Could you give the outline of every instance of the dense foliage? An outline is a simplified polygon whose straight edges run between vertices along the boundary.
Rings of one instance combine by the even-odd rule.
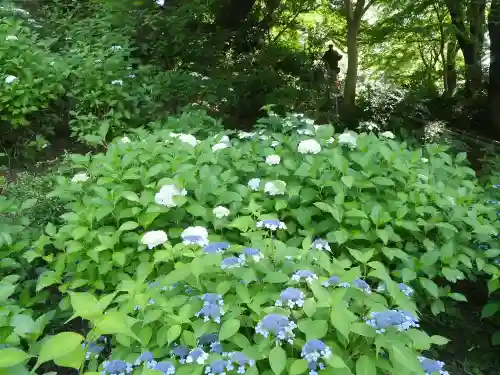
[[[495,113],[496,67],[492,61],[489,70],[489,90],[483,89],[486,17],[490,17],[489,32],[494,35],[497,2],[448,0],[325,2],[306,0],[220,1],[67,1],[49,0],[0,5],[0,156],[7,168],[0,169],[0,375],[35,374],[249,375],[264,374],[446,375],[457,367],[448,338],[431,324],[467,308],[478,308],[484,323],[496,322],[499,315],[500,259],[498,215],[499,160],[489,154],[480,179],[455,140],[444,140],[442,133],[449,119],[475,121]],[[339,78],[321,59],[328,43],[342,52]],[[489,373],[499,365],[493,355],[473,373]],[[500,344],[500,334],[491,329],[486,333],[493,346]],[[469,301],[485,289],[487,296],[476,305]],[[493,61],[496,47],[492,38],[490,49]],[[49,163],[34,162],[43,155]],[[76,151],[60,153],[68,145]]]

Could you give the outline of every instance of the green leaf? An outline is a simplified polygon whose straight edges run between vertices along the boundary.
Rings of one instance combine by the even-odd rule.
[[[54,361],[56,365],[63,367],[73,368],[77,370],[81,368],[80,367],[85,360],[86,351],[80,344],[76,349],[69,353],[63,356],[55,358]]]
[[[288,282],[289,279],[287,275],[281,272],[273,272],[269,273],[264,277],[263,281],[267,283],[283,283]]]
[[[369,357],[365,355],[362,355],[356,362],[356,375],[376,375],[377,373],[376,366],[373,360]]]
[[[240,321],[236,319],[232,319],[223,323],[220,330],[219,334],[219,338],[221,341],[227,339],[231,337],[237,333],[240,327]]]
[[[496,302],[490,301],[483,307],[481,315],[482,319],[490,317],[496,314],[500,309],[500,302]]]
[[[467,298],[462,294],[458,293],[450,293],[448,296],[454,300],[463,302],[467,302]]]
[[[300,359],[296,359],[292,364],[290,367],[289,374],[290,375],[295,375],[300,374],[308,370],[308,363],[306,360]]]
[[[338,331],[347,339],[350,332],[351,323],[355,321],[356,319],[355,315],[345,306],[336,305],[332,310],[330,317],[331,322],[334,327]]]
[[[438,335],[434,335],[430,337],[430,339],[433,344],[443,346],[441,345],[446,345],[450,340],[444,337]]]
[[[192,204],[187,207],[186,210],[190,215],[197,217],[206,218],[207,214],[207,212],[206,208],[198,204]]]
[[[334,242],[340,245],[344,244],[348,239],[348,233],[345,229],[341,229],[333,232],[329,232],[327,235],[327,240],[330,242]]]
[[[13,366],[22,363],[31,357],[23,351],[16,348],[6,348],[4,349],[0,349],[0,368],[5,368]]]
[[[102,311],[98,307],[98,300],[93,295],[89,293],[85,293],[69,292],[70,297],[71,305],[75,313],[72,318],[78,316],[91,321],[102,314]]]
[[[351,188],[353,185],[354,181],[354,177],[350,176],[343,176],[342,178],[341,176],[341,181],[347,186],[345,187]]]
[[[140,342],[140,340],[133,332],[130,324],[127,319],[128,317],[123,313],[115,311],[110,311],[100,320],[96,323],[95,329],[101,334],[121,334],[135,339]]]
[[[130,231],[135,229],[140,225],[136,222],[132,221],[127,221],[120,226],[118,230],[121,231]]]
[[[308,317],[312,317],[316,311],[316,306],[317,306],[316,302],[314,298],[309,298],[305,300],[304,303],[303,309],[306,314]]]
[[[286,358],[287,360],[286,352],[280,346],[276,346],[270,351],[269,356],[269,363],[271,368],[275,375],[280,375],[284,370],[286,366]]]
[[[124,198],[130,201],[135,202],[140,202],[140,198],[139,197],[135,192],[130,191],[126,191],[121,194],[123,198]]]
[[[376,185],[387,186],[394,186],[394,182],[390,179],[385,177],[375,177],[371,179],[371,182]]]
[[[414,352],[409,349],[402,344],[398,342],[393,341],[390,348],[391,352],[391,360],[393,363],[397,363],[403,367],[407,369],[412,373],[421,373],[421,366]]]
[[[168,344],[170,344],[176,340],[181,334],[182,330],[182,327],[179,325],[174,325],[169,328],[166,334]]]
[[[432,280],[425,278],[420,278],[419,281],[422,286],[429,294],[435,298],[438,298],[439,296],[439,288]]]
[[[84,339],[84,337],[76,333],[72,332],[63,332],[49,338],[43,342],[41,346],[39,355],[38,360],[33,370],[35,370],[42,364],[48,361],[53,360],[60,357],[63,357],[69,354],[79,347]]]

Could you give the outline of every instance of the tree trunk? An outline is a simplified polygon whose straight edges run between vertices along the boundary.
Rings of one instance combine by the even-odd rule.
[[[457,53],[457,44],[456,40],[453,36],[448,42],[446,50],[446,58],[445,73],[447,85],[447,89],[445,93],[445,97],[452,97],[455,93],[456,88],[457,84],[456,57]]]
[[[489,109],[490,122],[498,137],[500,134],[500,0],[492,0],[488,22],[488,26],[490,41],[490,56],[489,79],[488,93]]]
[[[356,122],[356,88],[358,68],[358,44],[357,40],[361,19],[366,10],[365,7],[365,0],[358,0],[354,8],[351,0],[344,0],[347,22],[347,49],[348,61],[344,89],[342,112],[343,121],[347,124],[353,126]]]
[[[467,11],[467,23],[470,27],[467,31],[461,0],[445,0],[455,30],[455,34],[466,64],[466,90],[465,94],[467,98],[473,97],[481,87],[482,83],[482,78],[481,61],[484,38],[485,10],[486,6],[486,0],[468,0]]]

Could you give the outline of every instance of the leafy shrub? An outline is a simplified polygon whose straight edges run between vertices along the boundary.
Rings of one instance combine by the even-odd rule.
[[[139,130],[136,141],[128,139],[111,144],[105,154],[72,156],[75,169],[80,172],[71,180],[61,177],[53,194],[66,202],[67,212],[61,216],[65,224],[59,227],[49,225],[45,232],[51,243],[39,256],[55,251],[57,255],[49,266],[52,270],[39,279],[39,288],[59,283],[62,291],[82,287],[103,290],[114,290],[121,280],[133,274],[140,263],[152,257],[149,252],[137,251],[136,247],[143,233],[152,229],[165,229],[171,238],[177,238],[185,227],[198,224],[207,225],[218,234],[216,238],[259,247],[261,233],[251,231],[257,220],[278,218],[287,224],[287,229],[278,233],[277,238],[290,249],[323,237],[334,246],[336,259],[353,261],[362,265],[368,275],[371,262],[382,262],[395,280],[412,284],[423,304],[430,303],[433,313],[443,311],[442,298],[448,296],[462,301],[464,297],[451,291],[449,284],[468,277],[475,272],[497,273],[488,253],[479,253],[470,247],[473,240],[490,241],[490,235],[497,232],[492,223],[496,212],[476,199],[482,193],[472,170],[463,165],[464,154],[453,160],[446,152],[446,147],[435,145],[411,151],[395,140],[378,138],[373,134],[342,134],[331,140],[333,129],[328,126],[318,128],[317,133],[322,149],[318,155],[302,155],[296,151],[298,142],[306,136],[291,134],[251,135],[242,132],[241,138],[253,136],[253,140],[222,140],[212,138],[199,142],[191,135],[172,134],[166,130],[150,134]],[[162,186],[171,185],[187,190],[187,195],[179,196],[174,207],[165,207],[154,201]],[[218,206],[226,206],[231,212],[229,219],[216,219],[211,210]],[[262,180],[255,192],[246,184],[254,177]],[[65,269],[55,266],[65,258]],[[313,128],[299,132],[313,134]]]
[[[54,101],[62,96],[65,90],[63,84],[65,77],[62,71],[58,70],[58,56],[53,54],[49,50],[48,41],[42,39],[29,27],[19,20],[12,18],[2,18],[0,22],[0,38],[2,42],[0,49],[0,65],[2,66],[0,104],[1,121],[9,124],[14,128],[22,126],[27,126],[30,122],[29,116],[49,106]]]

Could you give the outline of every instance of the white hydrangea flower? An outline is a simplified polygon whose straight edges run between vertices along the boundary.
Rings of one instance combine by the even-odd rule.
[[[240,131],[238,134],[238,138],[241,139],[247,139],[252,138],[257,134],[254,132],[250,132]]]
[[[174,201],[174,196],[183,196],[187,195],[187,191],[184,189],[180,190],[174,185],[167,185],[161,187],[160,192],[156,193],[154,199],[157,204],[169,207],[174,207],[177,205]]]
[[[265,162],[269,165],[278,165],[280,163],[281,159],[279,155],[269,155],[268,157],[267,155]]]
[[[357,138],[356,137],[353,133],[347,132],[342,134],[339,137],[339,143],[342,144],[347,144],[350,146],[355,147],[357,142]]]
[[[421,160],[423,163],[427,163],[429,160],[426,158],[421,158]]]
[[[18,39],[19,38],[15,35],[7,35],[5,39],[7,41],[11,41],[15,40],[17,41]]]
[[[115,52],[118,51],[122,50],[123,48],[121,46],[117,45],[113,45],[112,47],[111,45],[111,50]]]
[[[261,180],[258,178],[252,178],[248,183],[248,187],[255,191],[259,190]]]
[[[111,81],[111,84],[114,85],[123,85],[123,80],[118,80],[120,79]]]
[[[185,143],[189,144],[194,147],[197,145],[198,141],[193,135],[187,134],[179,134],[178,137],[179,140]]]
[[[87,181],[90,177],[85,173],[81,172],[83,173],[79,173],[75,174],[71,180],[74,183],[83,182]]]
[[[215,152],[219,150],[224,149],[230,147],[230,145],[226,143],[218,143],[212,146],[212,151]]]
[[[314,135],[314,132],[312,130],[308,129],[297,129],[297,133],[300,135],[306,135],[310,136]]]
[[[150,231],[145,233],[141,239],[141,243],[148,246],[149,249],[153,249],[153,248],[161,245],[167,241],[168,237],[166,233],[162,230],[159,230],[155,231]]]
[[[125,144],[130,143],[131,143],[130,137],[129,139],[127,136],[125,136],[121,138],[120,141],[120,142]]]
[[[155,3],[161,7],[163,7],[165,3],[165,0],[155,0]]]
[[[381,133],[380,136],[391,139],[394,139],[395,137],[395,136],[392,132],[388,131],[385,131]]]
[[[218,206],[214,208],[212,212],[216,218],[221,219],[226,217],[230,215],[230,210],[225,207],[221,206]]]
[[[272,141],[271,146],[272,147],[274,148],[280,145],[281,144],[277,141]]]
[[[286,188],[286,184],[285,182],[280,180],[278,180],[274,181],[266,182],[264,188],[265,193],[266,193],[272,196],[277,195],[283,195],[285,192]]]
[[[314,139],[307,139],[309,140],[304,140],[299,143],[298,148],[298,152],[302,154],[318,154],[321,150],[321,145]]]
[[[17,80],[18,78],[15,76],[11,75],[7,75],[5,79],[5,83],[10,84]]]
[[[208,236],[208,232],[206,228],[199,226],[195,226],[193,227],[189,227],[184,230],[181,234],[181,239],[182,237],[184,245],[190,245],[195,244],[201,246],[205,246],[209,244]]]
[[[334,137],[330,137],[327,141],[328,144],[331,144],[335,142],[335,138]]]

